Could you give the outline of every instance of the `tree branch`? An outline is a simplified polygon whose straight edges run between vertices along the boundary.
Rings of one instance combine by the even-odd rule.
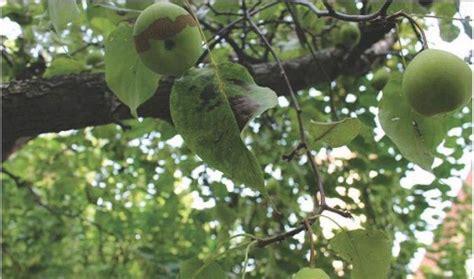
[[[49,132],[55,132],[114,123],[121,119],[131,118],[128,108],[119,102],[107,86],[103,74],[81,73],[83,74],[56,77],[50,80],[42,79],[34,79],[15,81],[8,84],[1,84],[2,96],[2,142],[12,142],[21,137],[30,137]],[[342,74],[360,76],[369,71],[374,63],[387,54],[395,41],[393,35],[384,36],[394,27],[392,23],[368,25],[362,33],[361,44],[349,53],[345,50],[333,48],[322,50],[316,53],[314,57],[310,55],[284,61],[283,65],[295,90],[301,90],[327,81],[327,77],[317,65],[324,65],[324,70],[332,79]],[[173,81],[169,78],[161,81],[156,94],[138,109],[139,116],[159,118],[170,121],[169,104],[169,95]],[[280,95],[287,95],[288,91],[285,82],[280,78],[281,72],[276,63],[263,63],[247,66],[258,85],[269,87],[274,90]]]

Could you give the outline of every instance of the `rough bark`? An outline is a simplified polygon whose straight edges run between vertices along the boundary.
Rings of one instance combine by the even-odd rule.
[[[116,99],[105,83],[103,74],[81,73],[83,74],[56,77],[48,80],[39,78],[12,82],[8,84],[2,84],[2,139],[4,143],[11,143],[22,137],[33,137],[42,133],[62,131],[106,124],[116,122],[131,117],[127,108]],[[374,63],[387,54],[394,42],[393,35],[386,35],[394,27],[390,25],[375,25],[364,30],[361,42],[356,48],[350,51],[338,48],[332,48],[318,51],[315,58],[309,55],[285,61],[284,66],[295,90],[304,89],[344,74],[359,76],[369,71]],[[143,117],[152,117],[170,120],[169,107],[169,96],[172,83],[172,79],[166,79],[161,82],[156,94],[138,109],[139,115]],[[287,91],[279,70],[275,63],[264,63],[247,66],[249,70],[259,85],[269,87],[276,91],[279,95],[285,95]]]

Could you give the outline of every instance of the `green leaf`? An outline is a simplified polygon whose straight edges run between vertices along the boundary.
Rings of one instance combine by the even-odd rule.
[[[107,1],[100,1],[102,2],[92,3],[87,6],[87,18],[93,30],[103,34],[106,37],[122,22],[130,21],[138,17],[139,12],[131,10],[124,9],[120,9],[114,6],[113,2]]]
[[[433,6],[433,11],[434,9],[436,15],[438,16],[445,17],[453,17],[456,13],[457,12],[456,5],[453,5],[452,1],[434,1]]]
[[[67,57],[63,56],[60,56],[53,60],[51,64],[47,69],[43,75],[44,78],[49,78],[60,75],[76,74],[86,70],[86,66],[82,63],[72,58]]]
[[[367,230],[360,229],[356,230],[339,232],[334,238],[330,240],[331,249],[344,259],[352,264],[353,268],[351,274],[351,278],[356,279],[380,279],[387,278],[391,259],[391,242],[385,234],[379,230]]]
[[[468,37],[472,39],[473,37],[472,27],[470,23],[470,19],[471,20],[469,16],[466,16],[465,19],[467,20],[462,21],[463,28],[465,33]]]
[[[313,142],[321,141],[326,143],[332,147],[337,147],[342,146],[347,144],[355,138],[358,134],[360,130],[361,125],[360,121],[356,118],[347,118],[340,121],[327,123],[311,121],[309,127],[309,131],[311,138]]]
[[[436,148],[444,138],[446,131],[446,119],[444,116],[432,117],[423,117],[413,111],[402,94],[401,89],[401,75],[398,73],[393,73],[392,78],[384,89],[382,98],[379,107],[379,119],[382,127],[385,133],[397,146],[404,157],[412,162],[417,164],[424,169],[430,171],[434,158]]]
[[[309,268],[305,267],[305,268],[300,269],[295,275],[293,279],[330,279],[330,277],[321,269],[313,268]]]
[[[238,17],[235,15],[230,15],[224,13],[237,13],[238,12],[240,7],[240,3],[237,1],[219,0],[215,0],[214,4],[212,5],[214,10],[218,13],[223,13],[225,14],[217,14],[212,11],[209,15],[209,17],[219,23],[224,23],[235,20]]]
[[[79,9],[77,5],[75,0],[48,0],[48,5],[49,15],[52,23],[56,32],[59,32],[65,29],[68,23],[73,21],[79,17]]]
[[[418,4],[418,1],[414,0],[410,1],[402,0],[394,0],[392,4],[388,9],[389,13],[394,13],[399,11],[403,11],[407,13],[414,13],[427,14],[426,9],[422,6]],[[383,1],[373,1],[373,3],[378,3],[378,5],[377,10],[383,3]]]
[[[238,214],[225,203],[223,202],[218,202],[215,207],[214,210],[215,216],[219,222],[223,225],[228,227],[232,226],[232,225],[238,217]]]
[[[444,19],[440,19],[439,22],[440,35],[441,39],[447,42],[451,42],[456,39],[459,35],[460,33],[460,29],[456,26],[454,25],[452,20]]]
[[[125,7],[129,9],[142,10],[146,9],[146,8],[154,3],[154,0],[127,0]]]
[[[262,171],[256,157],[246,147],[240,137],[240,132],[250,120],[277,104],[276,94],[270,89],[257,86],[250,75],[242,65],[228,63],[219,66],[220,85],[217,81],[214,69],[209,68],[197,69],[192,69],[184,76],[176,81],[172,89],[170,100],[171,115],[177,131],[183,138],[189,148],[211,166],[221,171],[230,178],[249,187],[256,189],[266,195]]]
[[[224,272],[218,264],[214,262],[212,262],[204,266],[204,262],[198,259],[190,259],[181,263],[180,268],[180,273],[179,278],[182,279],[223,279],[227,278]]]
[[[112,32],[105,42],[105,76],[107,84],[111,90],[115,93],[120,100],[130,108],[132,115],[137,116],[137,108],[147,100],[154,95],[158,86],[160,76],[147,68],[141,61],[135,50],[132,38],[132,27],[126,23],[122,23],[117,29]]]

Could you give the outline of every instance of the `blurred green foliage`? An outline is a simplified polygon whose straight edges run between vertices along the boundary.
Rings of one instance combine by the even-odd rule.
[[[301,201],[315,194],[315,180],[308,167],[303,167],[304,157],[287,162],[281,159],[300,142],[291,107],[281,106],[267,112],[251,123],[244,136],[265,172],[267,187],[282,214],[276,214],[262,198],[252,191],[238,186],[209,168],[186,148],[170,124],[160,120],[144,119],[126,121],[131,129],[124,130],[115,124],[39,136],[33,139],[3,164],[2,185],[2,270],[4,278],[176,278],[181,263],[192,258],[203,260],[208,256],[221,252],[221,243],[232,235],[243,232],[263,237],[294,227],[309,213],[301,210]],[[449,155],[435,154],[443,160],[433,171],[437,178],[431,183],[402,188],[400,182],[415,166],[404,158],[396,146],[385,136],[380,137],[376,116],[380,93],[370,86],[370,74],[362,76],[338,77],[336,81],[298,92],[305,116],[321,123],[355,116],[363,123],[359,134],[347,147],[352,155],[348,158],[334,157],[334,150],[322,143],[314,145],[325,158],[318,161],[328,197],[339,199],[367,228],[383,230],[391,239],[402,239],[392,260],[389,278],[406,278],[409,263],[417,249],[425,247],[416,236],[416,232],[434,230],[425,215],[445,201],[455,201],[444,179],[456,176],[465,166],[460,160],[465,152],[471,152],[472,111],[467,107],[451,116],[448,125],[451,129],[441,145],[449,150]],[[104,72],[103,63],[85,66],[88,53],[102,53],[104,39],[123,21],[136,17],[136,13],[110,9],[123,7],[107,1],[81,1],[79,17],[62,32],[55,33],[47,13],[47,1],[9,1],[2,8],[2,17],[18,23],[21,28],[21,35],[13,40],[2,36],[2,82],[39,75],[57,72],[58,61],[65,64],[64,51],[80,71]],[[288,278],[306,265],[309,243],[292,238],[261,249],[250,249],[247,278]],[[313,35],[312,41],[316,49],[335,45],[333,33],[340,27],[333,20],[314,17],[299,6],[297,16]],[[317,221],[314,226],[316,256],[315,267],[323,269],[331,278],[348,277],[350,268],[345,262],[341,270],[335,271],[333,260],[342,260],[328,248],[329,243]],[[445,253],[438,265],[448,278],[462,278],[465,274],[465,261],[472,252],[470,243],[440,247]],[[284,25],[273,31],[270,26],[268,30],[275,33],[273,43],[284,60],[308,53],[300,44],[292,26]],[[442,0],[424,8],[413,1],[409,6],[397,1],[390,12],[402,9],[408,13],[423,14],[431,12],[438,16],[451,17],[456,14],[456,5]],[[228,278],[236,278],[241,271],[245,249],[235,249],[216,260]],[[421,46],[408,23],[403,22],[399,34],[410,59]],[[233,20],[235,15],[216,15],[199,0],[193,2],[199,14],[218,26]],[[461,34],[454,20],[440,20],[441,39],[452,41]],[[245,34],[248,43],[247,55],[265,59],[265,51],[254,33]],[[463,213],[456,216],[457,233],[467,240],[471,238],[470,214]],[[403,67],[398,46],[382,63],[393,72],[400,72]],[[262,20],[271,20],[279,17],[285,6],[278,5],[255,16]],[[356,14],[361,7],[342,0],[335,5],[338,11]],[[215,50],[220,62],[234,53],[227,43]],[[216,1],[216,10],[236,9],[227,1]],[[375,10],[380,2],[375,2],[368,7]],[[426,27],[421,16],[419,23]]]

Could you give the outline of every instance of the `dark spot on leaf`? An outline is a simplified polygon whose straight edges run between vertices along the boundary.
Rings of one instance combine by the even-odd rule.
[[[247,85],[246,82],[242,81],[244,80],[236,79],[228,79],[226,80],[236,85],[243,87]]]
[[[209,112],[221,104],[221,100],[218,98],[217,89],[214,85],[213,83],[210,83],[201,91],[200,96],[201,102],[199,110],[204,110]]]
[[[258,103],[254,102],[249,98],[244,96],[237,96],[233,97],[230,97],[229,100],[230,105],[233,111],[238,124],[240,130],[242,130],[250,119],[255,111],[257,110],[259,106]]]
[[[197,26],[197,23],[191,15],[187,14],[178,16],[174,21],[167,17],[158,19],[151,24],[142,32],[134,37],[135,46],[138,52],[144,52],[150,48],[149,40],[153,39],[156,40],[166,40],[174,36],[180,32],[188,26],[192,27]]]

